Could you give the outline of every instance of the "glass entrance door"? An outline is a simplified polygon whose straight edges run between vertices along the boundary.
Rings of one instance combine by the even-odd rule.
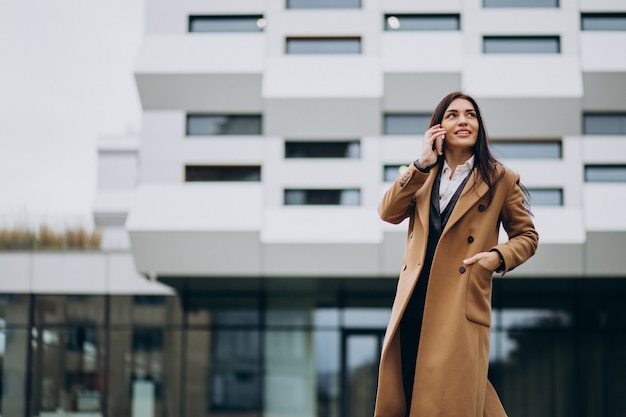
[[[374,410],[375,398],[377,383],[379,361],[384,331],[379,329],[372,330],[361,329],[357,330],[344,330],[342,340],[342,380],[343,384],[342,417],[372,417]]]

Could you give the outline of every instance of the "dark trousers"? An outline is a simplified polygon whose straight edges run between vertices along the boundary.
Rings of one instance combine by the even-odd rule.
[[[408,318],[405,316],[401,319],[400,326],[400,336],[401,362],[403,385],[406,403],[406,416],[408,417],[411,404],[414,381],[416,361],[420,335],[421,325],[421,319],[415,318]]]

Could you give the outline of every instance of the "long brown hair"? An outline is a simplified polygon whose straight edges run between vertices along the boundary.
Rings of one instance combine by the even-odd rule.
[[[448,108],[451,102],[457,99],[464,99],[470,102],[473,106],[475,110],[479,126],[476,142],[472,150],[474,155],[474,165],[478,172],[489,188],[489,201],[491,201],[492,195],[492,188],[503,175],[503,171],[498,173],[497,166],[501,164],[493,155],[490,150],[488,136],[478,104],[472,97],[462,92],[456,91],[445,96],[436,107],[432,115],[430,122],[430,126],[442,123],[445,112]]]

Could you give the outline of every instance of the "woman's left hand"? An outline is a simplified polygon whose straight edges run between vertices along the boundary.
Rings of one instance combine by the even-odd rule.
[[[494,271],[499,267],[500,263],[500,255],[495,251],[488,252],[481,252],[471,257],[464,260],[463,261],[464,264],[469,265],[476,263],[489,270]]]

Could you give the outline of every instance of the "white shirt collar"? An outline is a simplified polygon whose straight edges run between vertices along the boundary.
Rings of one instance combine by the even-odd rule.
[[[456,174],[457,173],[464,173],[466,174],[473,168],[474,164],[475,157],[473,154],[466,162],[462,164],[457,166],[455,170],[455,176]],[[450,172],[451,169],[444,157],[444,161],[443,172]]]

